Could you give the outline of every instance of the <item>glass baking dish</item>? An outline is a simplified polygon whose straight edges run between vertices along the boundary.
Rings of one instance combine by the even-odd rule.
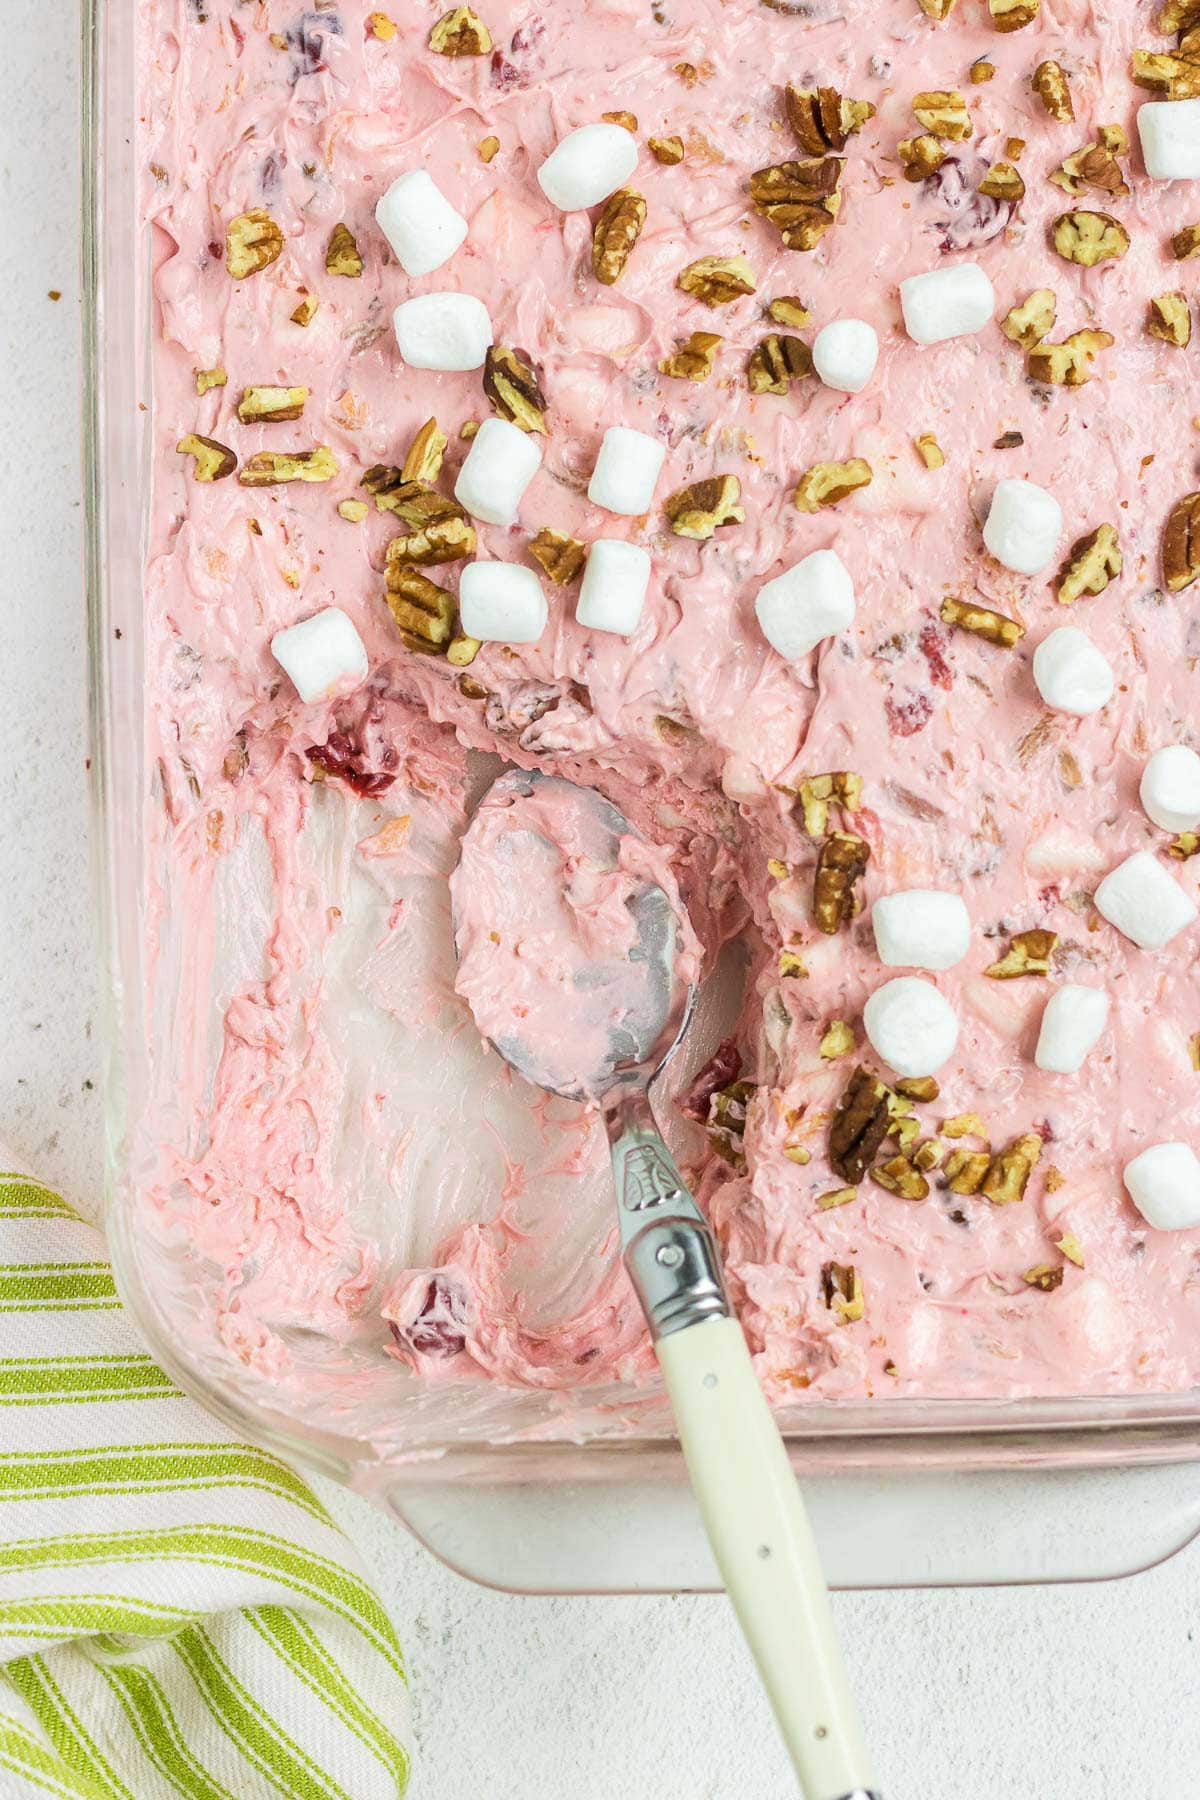
[[[389,1431],[365,1433],[348,1392],[360,1373],[352,1359],[314,1374],[318,1402],[302,1417],[282,1409],[268,1384],[244,1381],[230,1360],[188,1347],[175,1325],[191,1284],[203,1279],[182,1245],[168,1257],[137,1228],[143,1126],[168,1106],[173,1061],[197,1019],[179,1011],[186,950],[166,897],[159,914],[161,978],[148,982],[145,819],[150,789],[143,728],[142,570],[150,457],[149,248],[137,220],[135,0],[91,0],[84,8],[84,130],[88,612],[90,640],[95,882],[107,975],[102,1023],[107,1115],[107,1222],[119,1286],[155,1354],[179,1383],[240,1431],[381,1501],[453,1565],[480,1579],[522,1591],[698,1589],[717,1585],[664,1410],[655,1398],[608,1393],[565,1424],[542,1395],[525,1396],[510,1417],[450,1386],[415,1394],[416,1378],[394,1363],[386,1371],[395,1412]],[[809,1491],[833,1584],[859,1586],[1085,1578],[1124,1572],[1167,1556],[1200,1531],[1200,1488],[1188,1464],[1200,1456],[1200,1393],[1011,1402],[889,1401],[797,1405],[784,1418],[791,1459]],[[1087,1497],[1095,1499],[1086,1536],[1071,1525]]]

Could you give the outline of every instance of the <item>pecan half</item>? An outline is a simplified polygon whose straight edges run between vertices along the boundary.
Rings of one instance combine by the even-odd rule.
[[[1041,1156],[1043,1145],[1041,1137],[1034,1132],[1019,1137],[1007,1148],[993,1159],[979,1191],[995,1205],[1009,1204],[1023,1199],[1029,1179]]]
[[[630,254],[644,227],[647,209],[645,198],[634,190],[622,189],[612,195],[603,205],[593,228],[592,257],[593,272],[603,285],[614,285],[624,270]]]
[[[282,254],[285,235],[266,209],[256,208],[235,217],[228,226],[226,236],[226,269],[232,279],[242,280],[271,266]]]
[[[871,465],[862,458],[853,458],[844,463],[824,462],[812,466],[801,475],[794,494],[794,505],[801,511],[811,513],[825,507],[837,504],[857,490],[870,484],[872,477]]]
[[[991,166],[977,184],[978,192],[988,197],[1016,204],[1024,197],[1026,190],[1024,180],[1012,162],[1001,161]]]
[[[843,1181],[856,1185],[864,1179],[867,1169],[886,1137],[890,1125],[889,1091],[885,1084],[860,1065],[854,1070],[833,1115],[829,1131],[828,1158],[832,1169]]]
[[[290,453],[260,452],[248,459],[239,472],[238,479],[242,485],[253,487],[285,484],[290,482],[321,483],[334,478],[338,472],[338,462],[329,446],[319,446],[307,451]]]
[[[1098,352],[1111,347],[1115,340],[1109,332],[1086,328],[1072,334],[1061,343],[1041,343],[1030,351],[1027,358],[1027,370],[1033,380],[1055,385],[1083,386],[1091,379],[1093,360]]]
[[[453,595],[423,575],[415,568],[398,564],[389,564],[386,573],[386,594],[388,606],[408,648],[425,653],[440,653],[445,649],[452,635],[455,606]]]
[[[957,1148],[946,1158],[944,1166],[949,1191],[958,1195],[969,1195],[977,1193],[988,1173],[991,1163],[989,1152],[975,1152]]]
[[[344,222],[339,222],[334,228],[328,243],[325,259],[326,272],[332,276],[356,279],[362,276],[364,269],[364,262],[354,235]]]
[[[839,184],[844,160],[835,156],[780,163],[756,171],[750,176],[749,189],[755,210],[775,226],[788,249],[811,251],[835,222],[840,206]]]
[[[1075,114],[1068,78],[1060,63],[1053,59],[1047,59],[1038,64],[1032,78],[1032,88],[1040,99],[1047,113],[1058,122],[1073,121]]]
[[[1167,100],[1181,100],[1200,96],[1200,45],[1188,47],[1181,43],[1175,52],[1157,53],[1136,49],[1132,53],[1131,74],[1135,83]]]
[[[1068,155],[1048,179],[1073,196],[1079,196],[1092,189],[1117,197],[1127,197],[1131,191],[1118,159],[1128,153],[1128,141],[1121,127],[1114,125],[1099,127],[1097,140]]]
[[[1072,604],[1084,595],[1098,595],[1123,572],[1123,558],[1116,529],[1110,524],[1104,523],[1088,534],[1075,541],[1057,575],[1057,598],[1061,604]]]
[[[1146,328],[1148,334],[1177,347],[1186,348],[1190,341],[1192,328],[1190,308],[1187,296],[1178,290],[1152,297],[1149,303]]]
[[[860,902],[856,890],[870,859],[870,847],[865,840],[851,833],[834,832],[823,842],[814,874],[813,907],[814,920],[819,930],[826,935],[833,935],[855,918]]]
[[[983,638],[990,642],[1006,649],[1013,649],[1024,635],[1025,627],[1019,622],[996,611],[951,595],[943,597],[940,611],[942,620],[946,623]]]
[[[244,390],[237,404],[238,418],[243,424],[292,421],[301,418],[309,393],[308,387],[252,386]]]
[[[930,134],[921,134],[900,141],[897,148],[906,180],[914,183],[922,181],[937,172],[946,160],[948,152],[938,138]]]
[[[729,257],[705,256],[686,266],[677,277],[676,286],[711,308],[727,304],[742,296],[755,293],[757,284],[756,276],[745,255],[739,254]]]
[[[529,553],[541,567],[549,579],[557,585],[566,585],[577,579],[582,572],[586,558],[587,550],[586,544],[550,527],[542,527],[528,545]]]
[[[1040,0],[987,0],[993,26],[998,32],[1010,33],[1028,26],[1036,19],[1040,11]]]
[[[1172,255],[1178,261],[1188,260],[1200,253],[1200,224],[1192,224],[1181,229],[1172,236]]]
[[[945,465],[946,458],[935,435],[931,433],[923,433],[914,439],[914,446],[924,466],[930,470],[937,470]]]
[[[826,1307],[838,1314],[841,1323],[859,1322],[863,1317],[865,1309],[864,1291],[856,1267],[831,1261],[821,1267],[821,1288]]]
[[[1040,288],[1031,293],[1024,302],[1012,308],[1001,322],[1001,329],[1008,338],[1028,350],[1037,346],[1053,327],[1056,319],[1056,298],[1052,289]]]
[[[876,108],[871,103],[846,99],[833,87],[806,89],[790,84],[784,90],[785,114],[800,145],[808,155],[819,157],[831,150],[841,150],[852,135],[875,114]]]
[[[682,162],[684,157],[684,145],[681,137],[673,135],[665,137],[651,137],[647,140],[650,150],[656,161],[665,166],[673,166]]]
[[[429,38],[429,47],[436,53],[451,57],[489,55],[493,48],[493,39],[486,25],[470,7],[464,5],[447,12],[432,27]]]
[[[1026,1284],[1044,1292],[1051,1292],[1061,1287],[1064,1277],[1063,1265],[1041,1264],[1024,1271],[1021,1278]]]
[[[686,340],[677,340],[676,349],[658,363],[659,371],[672,378],[688,380],[699,383],[709,378],[712,373],[717,349],[723,340],[720,334],[693,331]]]
[[[400,471],[386,465],[377,465],[363,476],[362,483],[374,497],[377,510],[395,513],[408,530],[390,541],[387,552],[388,561],[425,566],[460,560],[475,553],[476,531],[458,502],[416,482],[403,482]]]
[[[928,1197],[930,1190],[929,1184],[925,1176],[906,1155],[898,1154],[869,1170],[871,1180],[884,1189],[912,1202],[920,1202]]]
[[[863,777],[850,771],[835,771],[804,779],[800,784],[799,794],[804,830],[813,838],[824,837],[828,829],[830,806],[835,805],[851,813],[859,811],[862,803]]]
[[[963,94],[957,90],[931,90],[915,94],[912,104],[913,114],[927,132],[939,138],[961,141],[970,138],[973,133],[973,124]]]
[[[437,424],[436,418],[431,417],[417,430],[406,454],[400,474],[403,483],[433,483],[440,473],[448,440]]]
[[[1200,491],[1183,496],[1174,506],[1167,520],[1162,539],[1162,560],[1164,579],[1169,592],[1179,592],[1193,583],[1200,575]]]
[[[740,503],[740,483],[736,475],[712,476],[696,482],[668,497],[664,504],[664,511],[675,534],[699,540],[709,540],[718,528],[744,522],[746,514]]]
[[[750,354],[746,367],[747,380],[750,391],[756,394],[768,392],[786,396],[793,381],[810,375],[813,367],[811,351],[801,339],[788,335],[772,334],[761,341]]]
[[[1058,940],[1057,933],[1046,929],[1036,928],[1012,935],[1009,948],[1003,957],[986,968],[983,973],[993,980],[1008,980],[1030,976],[1043,977],[1049,975],[1052,955]]]
[[[1129,248],[1130,239],[1123,225],[1109,214],[1097,211],[1077,210],[1060,215],[1054,222],[1052,233],[1053,248],[1066,260],[1086,267],[1093,267],[1102,262],[1122,258]]]
[[[212,483],[228,477],[237,469],[238,459],[232,450],[213,439],[190,432],[178,441],[177,452],[193,458],[193,480],[203,483]]]
[[[545,412],[547,403],[534,369],[521,353],[507,346],[493,345],[486,352],[483,377],[484,392],[498,415],[530,434],[546,432]]]

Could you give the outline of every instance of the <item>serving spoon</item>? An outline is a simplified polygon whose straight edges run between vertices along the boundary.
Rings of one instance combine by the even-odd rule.
[[[632,945],[617,954],[632,966],[634,1002],[611,1022],[600,1068],[571,1072],[556,1040],[555,1008],[533,1011],[515,1029],[491,1030],[491,1040],[509,1065],[539,1088],[598,1106],[610,1145],[624,1263],[649,1325],[694,1491],[714,1556],[757,1665],[806,1800],[879,1800],[839,1644],[811,1525],[779,1432],[755,1375],[747,1343],[728,1298],[714,1236],[691,1195],[655,1122],[650,1091],[687,1032],[695,991],[678,968],[676,910],[666,892],[649,877],[631,877],[626,902],[635,929]],[[590,867],[617,872],[623,841],[638,838],[625,816],[599,793],[557,777],[511,770],[492,783],[466,834],[454,885],[455,945],[464,954],[467,890],[485,827],[505,808],[503,844],[512,864],[499,879],[520,883],[524,849],[554,850],[541,826],[549,803],[570,844],[585,845]],[[604,977],[581,969],[575,980],[581,1003],[589,1002]]]

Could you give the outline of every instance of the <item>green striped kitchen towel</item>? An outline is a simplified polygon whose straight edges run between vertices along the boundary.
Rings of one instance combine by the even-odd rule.
[[[162,1375],[123,1319],[100,1236],[51,1191],[21,1174],[0,1172],[0,1796],[94,1800],[395,1800],[408,1785],[408,1705],[404,1664],[392,1627],[342,1534],[297,1473],[274,1456],[230,1437]]]

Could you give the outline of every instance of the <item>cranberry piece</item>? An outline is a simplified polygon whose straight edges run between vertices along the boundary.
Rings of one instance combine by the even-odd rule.
[[[466,1297],[442,1271],[431,1276],[420,1310],[410,1323],[402,1326],[391,1320],[390,1327],[397,1344],[415,1355],[453,1357],[465,1350],[468,1309]]]
[[[711,1096],[737,1079],[742,1066],[742,1058],[734,1039],[730,1037],[721,1042],[711,1059],[698,1074],[685,1094],[676,1101],[684,1115],[702,1124],[708,1122]]]
[[[911,736],[923,730],[933,713],[933,702],[928,693],[909,690],[902,698],[890,693],[885,700],[885,711],[890,731],[895,735],[905,737]]]
[[[368,747],[367,734],[369,726],[378,722],[370,718],[358,729],[340,725],[331,730],[325,743],[308,747],[305,752],[311,762],[328,778],[342,781],[354,792],[364,797],[376,797],[386,791],[397,778],[399,757],[394,745],[385,743],[374,751]]]
[[[506,90],[512,89],[522,84],[522,75],[513,63],[509,61],[500,49],[494,49],[490,61],[491,80],[494,85]]]
[[[952,689],[954,677],[945,654],[948,642],[947,635],[930,619],[922,626],[918,639],[918,646],[929,667],[930,677],[934,684],[946,690]]]
[[[1012,214],[1012,203],[979,193],[975,185],[975,174],[967,169],[960,158],[947,157],[940,167],[923,182],[923,191],[938,208],[933,227],[940,233],[940,248],[947,252],[962,251],[982,246],[1002,233]]]

